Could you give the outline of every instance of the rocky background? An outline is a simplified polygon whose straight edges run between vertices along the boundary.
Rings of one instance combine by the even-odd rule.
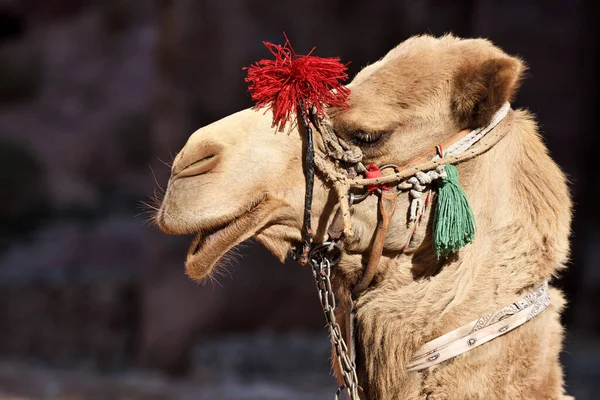
[[[596,293],[600,288],[600,251],[598,95],[600,91],[597,15],[593,1],[473,0],[306,0],[302,2],[253,0],[88,0],[0,0],[0,399],[329,399],[336,385],[328,370],[328,341],[310,274],[292,264],[281,265],[254,243],[241,248],[218,282],[196,285],[183,274],[183,260],[189,239],[164,236],[149,224],[153,199],[167,182],[170,161],[194,129],[250,105],[240,68],[266,56],[261,40],[280,42],[285,30],[300,54],[317,45],[316,54],[351,60],[352,74],[408,37],[421,33],[487,37],[510,53],[522,56],[530,66],[515,104],[535,112],[552,155],[569,175],[576,206],[572,262],[557,284],[565,289],[571,304],[564,318],[567,328],[567,350],[564,355],[569,391],[580,399],[594,399],[600,388],[600,317]]]

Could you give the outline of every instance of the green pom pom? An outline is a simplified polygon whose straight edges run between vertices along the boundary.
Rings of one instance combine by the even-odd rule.
[[[437,201],[433,224],[434,246],[435,251],[438,257],[444,257],[458,250],[474,240],[475,230],[476,230],[474,216],[471,208],[462,189],[458,180],[458,172],[455,166],[446,164],[445,169],[447,177],[440,181],[438,189]]]

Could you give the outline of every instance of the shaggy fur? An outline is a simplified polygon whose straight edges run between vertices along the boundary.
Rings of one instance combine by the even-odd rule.
[[[477,220],[476,240],[450,259],[438,260],[431,247],[431,216],[428,212],[404,254],[399,253],[408,240],[407,223],[408,196],[400,195],[378,271],[370,288],[356,300],[359,379],[368,399],[566,399],[559,357],[564,333],[558,318],[565,302],[559,290],[551,289],[552,302],[548,309],[521,327],[471,351],[426,370],[407,373],[404,365],[419,346],[487,313],[502,308],[557,274],[568,260],[571,204],[564,175],[550,158],[530,113],[512,110],[496,129],[507,130],[507,136],[488,152],[458,166],[461,181]],[[304,186],[302,163],[302,142],[300,133],[276,134],[270,128],[270,115],[248,109],[195,132],[174,162],[174,172],[156,221],[166,232],[182,234],[202,231],[190,249],[185,267],[192,278],[201,279],[212,271],[218,258],[231,247],[252,235],[282,259],[300,240]],[[362,147],[367,162],[403,164],[465,128],[485,125],[502,103],[513,96],[524,66],[521,61],[502,52],[487,40],[421,36],[405,41],[382,59],[360,72],[351,84],[350,108],[329,110],[337,134]],[[344,240],[345,253],[334,272],[334,285],[339,298],[348,297],[350,288],[361,278],[376,225],[376,199],[372,197],[353,207],[353,236]],[[327,181],[315,185],[313,211],[316,240],[322,240],[335,209],[335,197]]]

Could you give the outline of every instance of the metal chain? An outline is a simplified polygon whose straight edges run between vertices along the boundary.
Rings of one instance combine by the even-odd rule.
[[[337,400],[341,392],[345,390],[351,400],[360,400],[358,392],[360,388],[357,376],[355,363],[350,357],[348,348],[342,335],[341,329],[336,320],[334,311],[336,306],[336,302],[330,279],[331,273],[331,267],[337,263],[338,259],[330,260],[327,253],[336,245],[332,243],[324,243],[315,247],[311,253],[311,262],[313,275],[318,290],[319,298],[323,309],[330,335],[330,339],[333,345],[344,383],[336,392],[334,399]]]

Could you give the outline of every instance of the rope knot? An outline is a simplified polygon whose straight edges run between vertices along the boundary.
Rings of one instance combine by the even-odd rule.
[[[458,171],[454,165],[449,164],[444,167],[446,174],[446,176],[439,180],[439,186],[442,187],[448,185],[460,186],[459,177]]]

